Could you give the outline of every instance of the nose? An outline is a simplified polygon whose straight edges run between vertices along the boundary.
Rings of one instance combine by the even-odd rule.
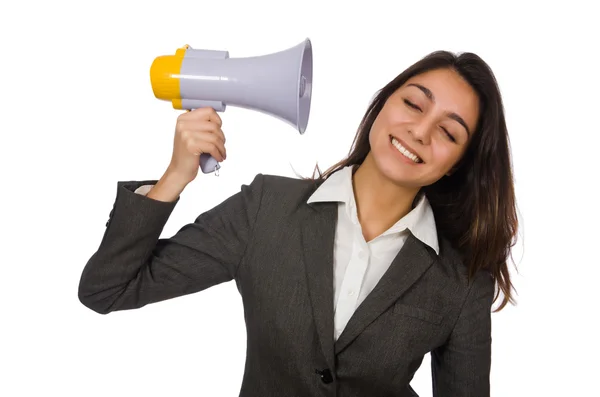
[[[428,145],[430,142],[432,130],[433,126],[427,121],[423,120],[422,122],[413,124],[408,133],[414,138],[414,140],[424,145]]]

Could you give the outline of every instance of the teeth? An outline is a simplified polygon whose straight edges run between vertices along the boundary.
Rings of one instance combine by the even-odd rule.
[[[406,157],[410,159],[416,163],[421,163],[422,161],[418,156],[412,153],[405,148],[393,137],[392,138],[392,143],[398,150],[401,153]]]

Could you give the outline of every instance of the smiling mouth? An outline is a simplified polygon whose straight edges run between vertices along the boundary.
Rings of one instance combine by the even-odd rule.
[[[390,135],[390,140],[393,146],[403,155],[408,159],[418,164],[424,163],[422,159],[417,155],[409,150],[405,147],[394,137]]]

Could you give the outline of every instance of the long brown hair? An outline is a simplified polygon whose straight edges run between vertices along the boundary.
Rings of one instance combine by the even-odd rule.
[[[504,298],[496,312],[502,310],[508,302],[515,304],[507,261],[515,244],[518,225],[509,141],[502,100],[496,79],[489,66],[478,55],[471,53],[454,54],[447,51],[437,51],[431,53],[412,65],[379,90],[369,106],[360,124],[349,153],[346,157],[322,173],[317,164],[312,177],[303,179],[324,179],[345,166],[361,165],[370,150],[369,135],[372,125],[388,98],[411,77],[435,69],[448,68],[455,71],[470,84],[480,97],[480,111],[477,127],[469,146],[453,173],[422,189],[431,204],[439,230],[460,253],[468,269],[469,279],[479,270],[483,268],[492,274],[498,286],[494,303],[502,290]]]

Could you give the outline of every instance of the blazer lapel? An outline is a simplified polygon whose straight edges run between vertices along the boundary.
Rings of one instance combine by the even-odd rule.
[[[374,289],[365,299],[357,309],[335,344],[335,355],[339,354],[345,348],[372,322],[382,313],[386,310],[406,291],[416,282],[433,263],[434,257],[427,248],[410,232],[408,238],[388,269]],[[322,298],[322,292],[317,294],[315,298]],[[324,311],[320,311],[319,316],[325,315]],[[316,288],[324,288],[319,286]]]
[[[318,338],[328,366],[333,372],[335,368],[334,351],[334,306],[333,281],[334,247],[335,230],[337,221],[337,203],[333,202],[311,204],[307,210],[305,218],[302,223],[302,242],[307,282],[312,307],[314,322],[317,330]]]

